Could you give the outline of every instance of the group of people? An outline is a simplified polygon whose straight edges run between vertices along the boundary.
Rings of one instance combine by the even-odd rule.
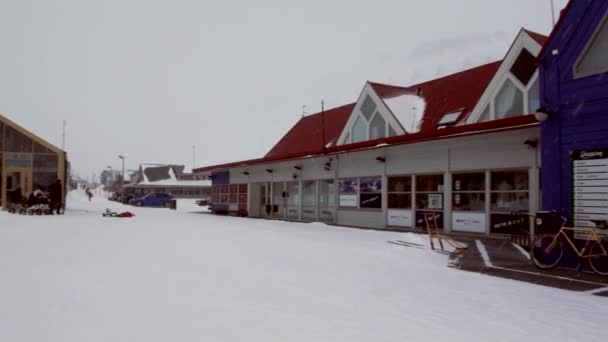
[[[19,187],[8,194],[8,200],[11,204],[16,205],[20,204],[28,207],[32,207],[36,205],[48,204],[51,214],[55,213],[60,214],[63,208],[62,185],[61,179],[57,181],[48,187],[48,196],[43,192],[41,188],[37,188],[26,197],[23,196],[21,187]]]

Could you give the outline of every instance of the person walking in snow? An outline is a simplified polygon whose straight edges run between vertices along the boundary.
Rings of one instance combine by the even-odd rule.
[[[93,194],[91,190],[89,190],[91,189],[87,187],[85,191],[86,195],[87,194],[89,201],[91,201],[93,196]]]

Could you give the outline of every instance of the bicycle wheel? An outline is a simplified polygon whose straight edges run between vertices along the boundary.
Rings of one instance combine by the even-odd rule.
[[[592,270],[597,274],[605,276],[608,275],[608,240],[601,240],[594,243],[591,247],[590,251],[590,255],[593,255],[589,259],[589,263]]]
[[[549,269],[557,266],[563,255],[563,242],[560,240],[549,249],[555,237],[554,235],[544,235],[537,238],[534,242],[532,248],[532,260],[536,266],[542,269]]]

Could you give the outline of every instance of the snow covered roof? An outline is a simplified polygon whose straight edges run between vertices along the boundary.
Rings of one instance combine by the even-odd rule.
[[[384,103],[397,119],[400,123],[405,131],[409,133],[414,133],[419,131],[420,127],[420,122],[424,114],[426,102],[422,97],[412,94],[406,94],[395,97],[383,99]]]
[[[185,177],[188,179],[182,179],[180,178],[183,172],[184,166],[180,165],[158,164],[142,164],[140,168],[141,170],[141,176],[138,183],[135,185],[158,186],[182,186],[186,187],[207,186],[211,185],[211,180],[200,180],[192,179],[192,177]]]

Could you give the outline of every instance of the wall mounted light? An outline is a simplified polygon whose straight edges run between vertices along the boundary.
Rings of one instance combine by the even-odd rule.
[[[538,145],[538,140],[536,139],[531,139],[524,141],[524,144],[531,148],[536,148]]]
[[[251,174],[247,171],[244,171],[243,174],[248,176]]]
[[[297,165],[293,167],[293,168],[297,170],[301,170],[303,168],[301,166]]]
[[[382,156],[378,156],[377,158],[376,156],[376,160],[383,163],[386,162],[386,157]]]
[[[271,173],[273,173],[273,169],[266,169],[266,172]]]
[[[547,108],[541,107],[542,108],[538,108],[534,114],[536,120],[541,123],[547,120],[553,114]]]

